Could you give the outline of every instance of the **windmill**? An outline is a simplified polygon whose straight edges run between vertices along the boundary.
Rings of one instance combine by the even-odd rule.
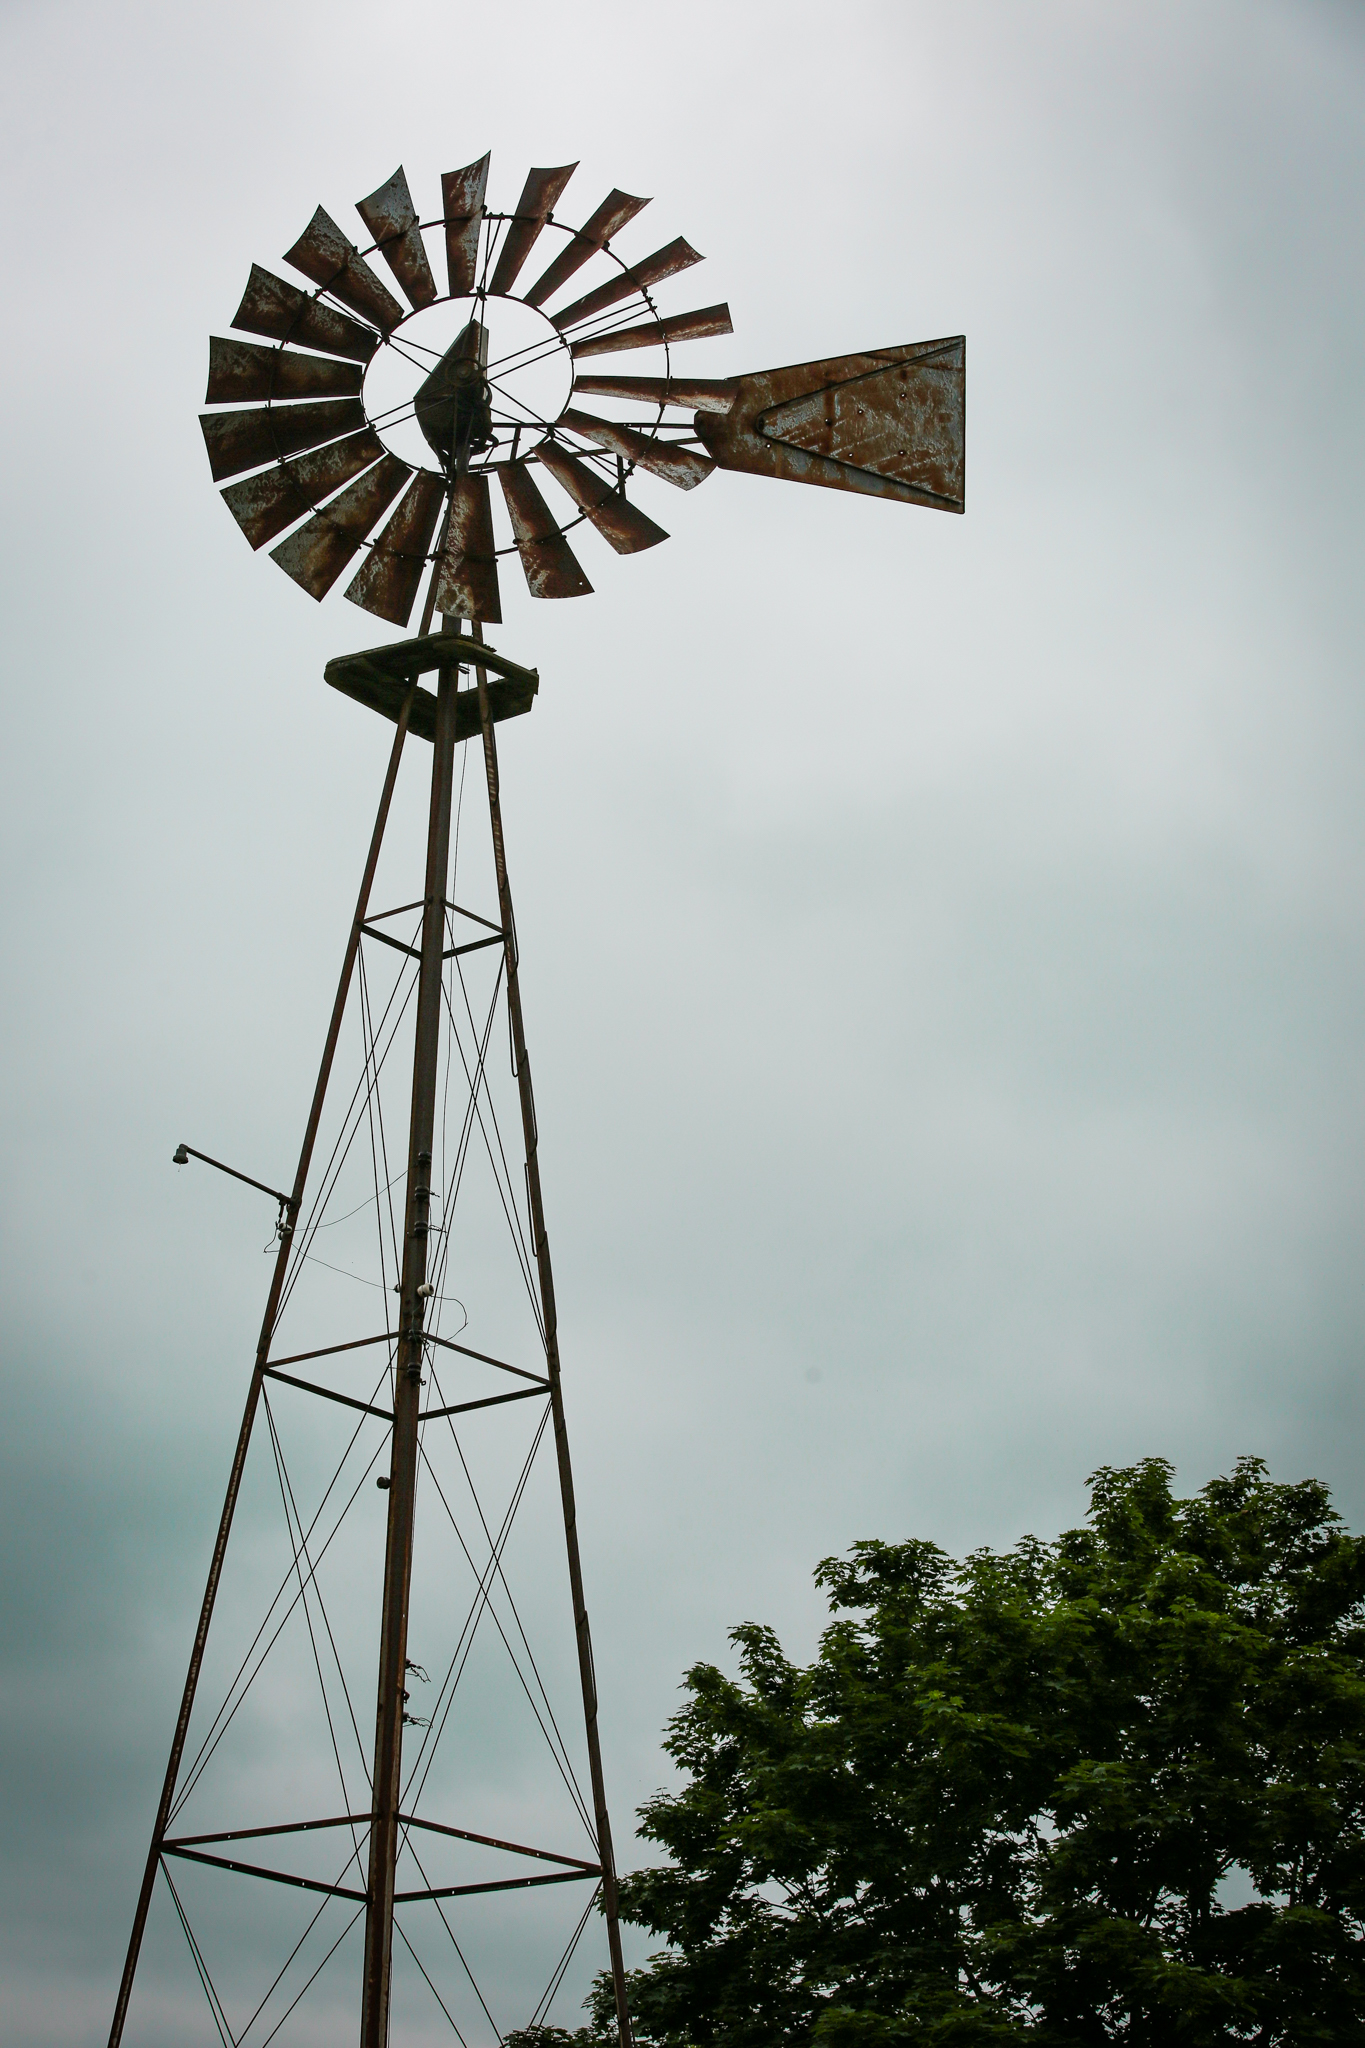
[[[694,376],[677,361],[685,346],[732,333],[725,304],[668,314],[655,295],[702,258],[680,237],[645,255],[623,254],[617,243],[649,202],[616,189],[576,228],[554,214],[576,166],[531,170],[510,213],[487,208],[488,157],[442,178],[440,214],[420,219],[402,169],[356,206],[370,242],[358,247],[321,207],[283,260],[306,287],[254,266],[229,336],[212,338],[203,432],[213,476],[244,537],[319,602],[343,579],[349,602],[405,631],[421,598],[418,633],[333,659],[325,681],[394,724],[394,735],[294,1180],[286,1193],[227,1168],[279,1203],[273,1272],[115,2010],[110,2048],[122,2041],[152,1899],[163,1876],[220,2037],[237,2045],[275,2037],[300,2002],[298,1959],[326,1911],[344,1908],[361,1948],[361,2048],[389,2041],[396,1932],[461,2041],[466,2039],[412,1945],[398,1905],[436,1908],[494,2039],[511,2031],[490,2012],[446,1908],[577,1881],[592,1886],[544,1997],[520,2025],[543,2022],[596,1900],[601,1900],[620,2048],[631,2042],[590,1645],[501,805],[496,726],[533,708],[540,676],[487,643],[514,563],[534,599],[589,595],[576,529],[588,525],[620,555],[655,546],[668,535],[628,492],[696,488],[719,467],[951,511],[963,511],[964,340],[955,336],[736,376]],[[526,1401],[540,1416],[524,1479],[542,1439],[553,1446],[588,1771],[577,1799],[591,1854],[515,1840],[417,1810],[428,1776],[403,1757],[406,1727],[423,1762],[469,1653],[462,1632],[432,1715],[411,1711],[414,1688],[428,1679],[410,1644],[418,1479],[445,1499],[427,1446],[443,1421],[469,1474],[459,1433]],[[378,1636],[375,1724],[362,1801],[352,1810],[185,1831],[184,1811],[291,1615],[306,1623],[325,1703],[332,1700],[319,1648],[325,1630],[359,1746],[365,1751],[322,1587],[322,1554],[337,1541],[343,1518],[303,1517],[270,1402],[284,1387],[361,1415],[337,1475],[367,1428],[386,1523],[370,1621]],[[482,1134],[531,1305],[537,1356],[521,1365],[443,1333],[452,1221],[476,1123]],[[263,1412],[279,1479],[293,1566],[197,1748],[187,1751],[235,1516]],[[229,2012],[170,1866],[302,1892],[315,1916],[254,2011]],[[385,1330],[279,1349],[302,1275],[331,1270],[316,1246],[334,1224],[343,1166],[368,1115]],[[422,896],[378,913],[370,905],[407,739],[433,745]],[[478,740],[483,761],[493,885],[489,917],[452,900],[458,841],[457,750]],[[518,1490],[494,1534],[475,1494],[487,1555],[476,1559],[455,1525],[477,1587],[466,1630],[491,1613],[542,1729],[546,1727],[516,1643],[494,1610]],[[496,1002],[505,1000],[523,1163],[522,1186],[508,1168],[489,1080],[488,1045]],[[363,1065],[314,1195],[308,1190],[344,1026],[359,1004]],[[388,1178],[380,1077],[403,1025],[407,1165]],[[417,1840],[512,1860],[516,1873],[430,1883]],[[333,1879],[258,1859],[340,1840],[343,1871]],[[400,955],[382,1019],[363,963],[376,947]],[[486,1022],[476,1019],[464,973],[475,955],[497,967]],[[448,1401],[437,1372],[483,1370],[488,1390]],[[382,1361],[368,1400],[338,1382],[358,1357]],[[460,1141],[445,1145],[457,1050],[465,1077]],[[653,374],[601,374],[601,359],[648,350]],[[572,1792],[572,1761],[542,1683],[557,1768]],[[392,1272],[382,1248],[384,1201],[391,1211]],[[349,1782],[327,1709],[343,1792]],[[407,1857],[423,1879],[404,1886]]]

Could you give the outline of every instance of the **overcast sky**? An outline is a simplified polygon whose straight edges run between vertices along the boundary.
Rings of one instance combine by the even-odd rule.
[[[755,1618],[809,1656],[822,1618],[811,1569],[859,1537],[929,1536],[954,1552],[1073,1524],[1095,1466],[1163,1454],[1190,1490],[1254,1452],[1281,1478],[1322,1477],[1355,1527],[1365,1522],[1360,1383],[1363,1090],[1360,627],[1362,14],[1355,4],[720,4],[449,9],[423,4],[7,5],[0,79],[7,229],[4,434],[5,846],[3,1693],[5,2041],[63,2048],[104,2038],[264,1294],[269,1205],[168,1155],[182,1138],[271,1182],[289,1181],[386,750],[387,727],[321,684],[326,659],[389,634],[335,594],[320,608],[245,545],[212,489],[197,424],[208,334],[229,322],[252,259],[275,268],[319,201],[340,220],[402,160],[426,213],[442,172],[492,149],[491,203],[511,206],[527,165],[583,161],[560,211],[578,220],[612,184],[655,197],[633,252],[684,233],[708,259],[669,309],[729,299],[737,331],[691,364],[711,375],[965,331],[970,391],[966,519],[720,473],[695,493],[639,492],[673,538],[634,559],[582,541],[595,598],[539,605],[511,586],[498,646],[542,672],[537,709],[503,738],[506,807],[609,1782],[622,1863],[641,1861],[630,1817],[665,1774],[658,1739],[684,1669]],[[210,2040],[208,2016],[168,1935],[154,1946],[131,2044]],[[409,780],[395,846],[415,847],[422,792]]]

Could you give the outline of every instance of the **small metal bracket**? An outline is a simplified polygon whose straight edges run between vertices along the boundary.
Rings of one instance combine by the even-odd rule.
[[[280,1212],[277,1224],[277,1237],[284,1234],[286,1223],[292,1228],[291,1211],[297,1207],[294,1197],[261,1182],[181,1142],[172,1156],[172,1163],[182,1165],[195,1158],[271,1196],[279,1205]]]

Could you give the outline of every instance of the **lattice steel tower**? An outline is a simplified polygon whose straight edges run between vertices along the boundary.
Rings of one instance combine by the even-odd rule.
[[[502,619],[499,564],[515,552],[533,598],[567,598],[592,589],[566,535],[584,521],[623,555],[667,537],[626,494],[635,478],[691,490],[717,466],[962,511],[964,344],[959,336],[735,377],[692,377],[676,366],[680,346],[732,332],[726,305],[664,315],[656,289],[701,259],[681,238],[637,259],[616,241],[648,202],[616,190],[577,229],[553,214],[575,166],[531,171],[512,212],[487,209],[488,158],[443,177],[440,215],[420,221],[402,170],[357,206],[370,243],[361,251],[321,208],[285,259],[309,290],[254,266],[232,328],[263,340],[213,338],[203,431],[214,479],[245,536],[320,601],[360,555],[345,597],[403,631],[422,598],[418,634],[330,662],[326,682],[392,722],[393,739],[292,1188],[281,1190],[273,1272],[110,2034],[122,2041],[159,1874],[220,2040],[320,2039],[310,2013],[358,2004],[362,2048],[390,2039],[396,1932],[408,1979],[464,2042],[543,2023],[599,1900],[621,2048],[631,2043],[590,1634],[583,1588],[515,925],[502,824],[496,725],[531,711],[540,679],[483,638]],[[533,1556],[548,1538],[529,1504],[541,1466],[549,1467],[565,1549],[583,1739],[568,1740],[532,1640],[548,1606],[541,1572],[516,1577],[511,1536],[530,1519]],[[543,1737],[567,1818],[583,1828],[587,1854],[513,1827],[470,1825],[505,1810],[549,1828],[550,1805],[512,1782],[501,1750],[505,1701],[476,1660],[488,1643]],[[406,746],[414,737],[431,745],[424,874],[394,908],[371,908]],[[225,1591],[233,1517],[253,1489],[275,1488],[285,1571],[265,1610]],[[487,808],[485,907],[462,906],[471,859],[463,801],[468,743],[481,759]],[[543,1996],[495,2018],[487,1986],[534,1938],[547,1943]],[[411,1939],[414,1908],[430,1908],[454,1974],[436,1981]],[[655,375],[597,376],[593,358],[653,350]],[[278,1902],[264,1919],[226,1901],[228,1875],[249,1880],[241,1897]],[[375,1729],[355,1701],[378,1639]],[[477,1689],[457,1755],[449,1737],[460,1684]],[[554,1917],[563,1885],[588,1887],[588,1905]],[[264,1561],[264,1502],[248,1528],[253,1568]],[[504,1001],[511,1055],[504,1068],[492,1034]],[[353,1086],[331,1091],[339,1055],[353,1055]],[[322,1794],[321,1765],[339,1779],[341,1812]],[[526,1932],[484,1917],[515,1902]],[[569,301],[565,288],[588,266],[599,281]],[[310,1674],[317,1726],[304,1724],[301,1684]],[[553,257],[527,289],[522,275],[548,243]],[[434,1568],[413,1578],[417,1531]],[[388,1135],[406,1114],[406,1153]]]

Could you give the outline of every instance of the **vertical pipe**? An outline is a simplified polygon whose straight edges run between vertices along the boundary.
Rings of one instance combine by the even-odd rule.
[[[262,1380],[293,1244],[294,1232],[310,1166],[400,762],[416,687],[411,685],[401,707],[294,1180],[283,1223],[244,1412],[232,1464],[139,1897],[111,2029],[109,2048],[120,2046],[165,1834],[168,1826],[218,1588],[258,1404]]]
[[[361,2048],[384,2048],[388,2035],[402,1738],[402,1718],[413,1539],[425,1298],[432,1153],[436,1101],[458,668],[439,669],[418,985],[399,1326],[379,1668],[361,2026]]]
[[[541,1299],[550,1394],[582,1694],[593,1806],[620,2047],[631,2048],[632,2037],[627,2003],[617,1900],[617,1884],[600,1749],[595,1676],[588,1616],[584,1599],[572,1474],[562,1394],[555,1299],[538,1164],[538,1138],[519,987],[518,952],[500,806],[500,785],[494,728],[490,712],[486,669],[475,667],[500,915],[504,940],[508,1010],[525,1145],[527,1193]],[[472,623],[474,639],[483,639],[481,623]]]

